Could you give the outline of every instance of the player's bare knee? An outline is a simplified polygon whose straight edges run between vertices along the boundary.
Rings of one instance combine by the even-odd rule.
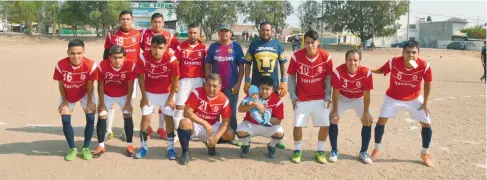
[[[430,128],[431,126],[431,124],[427,124],[427,123],[420,122],[421,126],[424,128]]]
[[[276,132],[278,133],[274,133],[271,137],[271,138],[282,139],[284,137],[284,133],[280,132]]]
[[[387,123],[388,119],[388,118],[383,117],[379,117],[378,122],[376,122],[380,125],[385,125]]]
[[[186,118],[181,120],[180,119],[179,126],[178,125],[179,129],[186,130],[187,130],[191,129],[192,125],[192,121],[189,119]]]
[[[249,133],[248,133],[244,131],[238,131],[237,134],[238,137],[244,137],[249,136]]]
[[[72,111],[68,109],[63,109],[60,113],[61,117],[63,115],[71,115],[72,113]]]
[[[90,109],[86,109],[84,110],[86,114],[93,113],[94,113],[96,112]]]
[[[235,134],[233,130],[233,129],[230,128],[226,130],[223,136],[223,139],[226,140],[233,140],[235,136]]]
[[[337,118],[338,119],[333,119],[331,120],[331,124],[338,124],[339,123],[339,119]]]

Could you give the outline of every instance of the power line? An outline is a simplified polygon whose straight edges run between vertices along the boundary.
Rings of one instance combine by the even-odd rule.
[[[467,20],[476,21],[484,21],[485,23],[485,19],[475,18],[468,18],[456,16],[444,15],[438,14],[428,13],[422,12],[411,10],[409,11],[414,12],[422,14],[431,15],[445,17],[452,17],[459,18]]]

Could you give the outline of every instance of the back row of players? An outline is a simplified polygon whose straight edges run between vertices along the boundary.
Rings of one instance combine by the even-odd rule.
[[[271,24],[265,22],[260,24],[260,41],[251,43],[245,57],[241,46],[231,40],[231,27],[224,23],[218,30],[219,40],[207,48],[199,39],[199,28],[193,24],[188,27],[188,40],[180,44],[171,34],[162,30],[164,20],[161,14],[155,13],[151,19],[152,29],[140,31],[132,29],[132,13],[124,10],[120,15],[120,27],[116,32],[108,34],[105,46],[104,60],[98,65],[84,56],[84,43],[79,40],[71,40],[68,45],[67,57],[57,63],[53,79],[58,81],[61,96],[59,108],[63,125],[63,130],[70,149],[65,159],[71,162],[77,155],[71,123],[71,116],[76,102],[80,102],[86,114],[85,139],[81,154],[84,160],[99,157],[106,152],[104,141],[110,136],[114,105],[118,103],[123,113],[128,157],[143,158],[148,152],[148,140],[152,131],[149,120],[157,107],[159,111],[160,123],[157,133],[167,141],[167,155],[169,159],[175,159],[174,139],[177,133],[182,149],[182,164],[189,163],[189,140],[204,140],[210,156],[216,155],[216,144],[229,141],[241,146],[241,157],[248,157],[251,137],[260,136],[272,138],[267,147],[269,158],[275,158],[276,147],[283,147],[280,143],[285,134],[280,122],[284,119],[284,105],[281,99],[289,92],[294,111],[294,151],[291,162],[300,163],[302,156],[301,146],[302,130],[311,118],[314,127],[319,127],[316,158],[319,163],[336,162],[339,156],[337,142],[339,118],[346,109],[353,109],[362,122],[362,145],[359,156],[364,163],[370,164],[379,157],[381,141],[387,119],[393,117],[402,109],[407,109],[412,119],[420,121],[422,128],[423,149],[420,156],[428,167],[432,165],[428,151],[432,133],[427,101],[431,87],[432,74],[429,64],[419,57],[418,42],[410,41],[404,46],[402,54],[387,61],[382,67],[372,70],[360,65],[361,53],[355,50],[346,51],[345,62],[334,70],[330,54],[319,47],[318,33],[311,30],[304,34],[305,48],[293,53],[287,70],[287,60],[282,45],[272,38]],[[373,88],[372,73],[387,75],[391,73],[390,82],[375,130],[375,147],[370,158],[367,152],[373,120],[369,111],[370,92]],[[138,83],[142,97],[140,104],[142,118],[140,126],[141,147],[135,152],[132,142],[133,132],[132,105]],[[96,128],[99,145],[92,156],[89,147],[94,128],[95,111],[99,114]],[[239,90],[245,78],[244,92],[249,95],[237,108]],[[329,157],[325,156],[325,141],[329,135],[332,149]],[[247,114],[243,122],[237,125],[236,110]],[[98,83],[98,109],[93,93],[95,79]],[[421,85],[424,78],[424,96],[421,95]],[[242,144],[234,142],[236,134]],[[249,75],[253,64],[252,79]],[[279,82],[278,68],[281,76]]]

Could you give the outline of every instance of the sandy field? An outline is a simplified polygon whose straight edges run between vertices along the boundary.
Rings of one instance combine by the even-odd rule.
[[[190,144],[192,159],[189,165],[183,166],[166,158],[165,143],[154,135],[149,144],[149,154],[143,160],[135,160],[124,155],[126,143],[116,138],[106,142],[108,151],[101,158],[88,161],[78,158],[71,162],[66,162],[63,157],[68,149],[57,110],[59,95],[57,83],[52,79],[55,63],[66,56],[67,41],[57,40],[43,40],[20,37],[0,36],[0,179],[159,179],[414,179],[485,179],[486,167],[486,101],[486,86],[479,79],[483,72],[478,52],[431,49],[421,49],[419,54],[430,62],[433,72],[433,83],[430,99],[433,133],[433,140],[430,150],[435,167],[429,168],[424,166],[419,156],[421,148],[421,127],[418,122],[409,119],[406,112],[401,112],[395,119],[391,119],[386,126],[382,146],[382,157],[371,165],[364,165],[358,158],[361,140],[360,136],[361,124],[352,111],[347,111],[341,119],[339,137],[340,158],[338,162],[322,165],[314,161],[318,128],[308,128],[303,130],[303,162],[299,164],[290,163],[293,146],[292,128],[293,120],[293,112],[291,102],[288,96],[284,98],[285,110],[285,118],[283,124],[286,134],[283,141],[288,147],[284,150],[277,149],[277,158],[273,160],[268,159],[266,147],[269,139],[263,138],[254,138],[248,159],[240,159],[240,148],[229,145],[222,145],[217,148],[219,155],[215,157],[207,156],[206,149],[202,143],[194,141]],[[380,66],[393,56],[402,53],[397,47],[364,52],[362,64],[374,68]],[[374,89],[372,93],[371,112],[376,121],[390,78],[374,74]],[[84,116],[80,105],[77,105],[72,118],[76,144],[80,153],[83,140]],[[103,40],[91,40],[86,43],[86,57],[100,62],[103,52]],[[116,119],[114,123],[114,130],[117,135],[123,131],[123,122],[120,110],[116,108]],[[344,52],[331,51],[335,67],[344,62]],[[134,125],[138,129],[140,121],[140,109],[134,108]],[[138,130],[134,138],[134,146],[139,147]],[[95,136],[93,136],[91,148],[95,149],[97,145]],[[374,143],[373,135],[368,153],[371,153]],[[158,123],[154,116],[152,124],[156,128]],[[245,114],[238,114],[240,123]],[[331,149],[327,140],[326,153]],[[179,142],[175,146],[180,156]]]

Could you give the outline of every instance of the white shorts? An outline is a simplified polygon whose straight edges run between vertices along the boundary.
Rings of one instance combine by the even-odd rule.
[[[407,101],[396,100],[386,95],[381,109],[380,116],[381,117],[388,118],[395,117],[400,110],[404,110],[408,111],[410,118],[425,123],[430,124],[431,122],[429,115],[423,110],[419,109],[423,103],[423,97],[421,96],[415,99]]]
[[[122,111],[126,103],[127,99],[127,95],[119,97],[112,97],[105,94],[104,97],[104,104],[106,109],[108,110],[113,109],[115,104],[118,104]],[[107,115],[107,112],[105,111],[103,111],[98,114],[101,116]],[[130,112],[122,112],[125,114],[130,114]]]
[[[169,93],[161,94],[155,94],[147,92],[146,92],[149,102],[150,106],[144,106],[141,110],[142,115],[151,115],[154,111],[155,108],[158,107],[160,111],[162,108],[162,110],[165,115],[172,116],[173,114],[173,109],[169,107],[166,107],[165,105],[169,95]]]
[[[196,139],[204,141],[208,139],[208,136],[206,130],[203,125],[201,125],[197,123],[193,122],[193,132],[191,136],[192,139]],[[221,124],[220,122],[216,122],[213,126],[212,124],[212,135],[215,135],[219,129]]]
[[[310,118],[311,117],[313,124],[314,127],[322,127],[329,126],[330,122],[329,121],[329,114],[330,110],[325,107],[325,101],[323,100],[314,100],[310,101],[306,101],[302,102],[300,101],[296,102],[296,108],[294,114],[294,126],[297,127],[307,127],[309,117]]]
[[[276,133],[284,133],[284,130],[281,125],[274,125],[270,127],[263,126],[261,125],[257,125],[245,120],[237,126],[237,130],[235,131],[239,132],[241,131],[246,132],[251,136],[249,137],[259,136],[266,137],[270,137]]]
[[[361,118],[363,118],[362,117],[364,113],[364,108],[363,97],[361,98],[354,99],[348,98],[340,94],[338,98],[338,110],[337,110],[339,118],[340,117],[342,117],[343,112],[350,109],[354,110],[356,114],[356,117]],[[330,109],[333,110],[333,107]]]
[[[85,94],[79,101],[72,103],[68,101],[68,108],[72,111],[73,111],[76,103],[79,102],[80,102],[80,103],[82,107],[84,111],[85,110],[87,105],[87,94]],[[92,101],[94,104],[96,100],[95,99],[94,94],[92,97]],[[60,104],[62,103],[62,97],[60,97],[59,105]]]
[[[203,86],[203,78],[185,78],[180,80],[179,81],[178,92],[176,95],[176,105],[185,105],[186,102],[191,92],[195,89]]]

